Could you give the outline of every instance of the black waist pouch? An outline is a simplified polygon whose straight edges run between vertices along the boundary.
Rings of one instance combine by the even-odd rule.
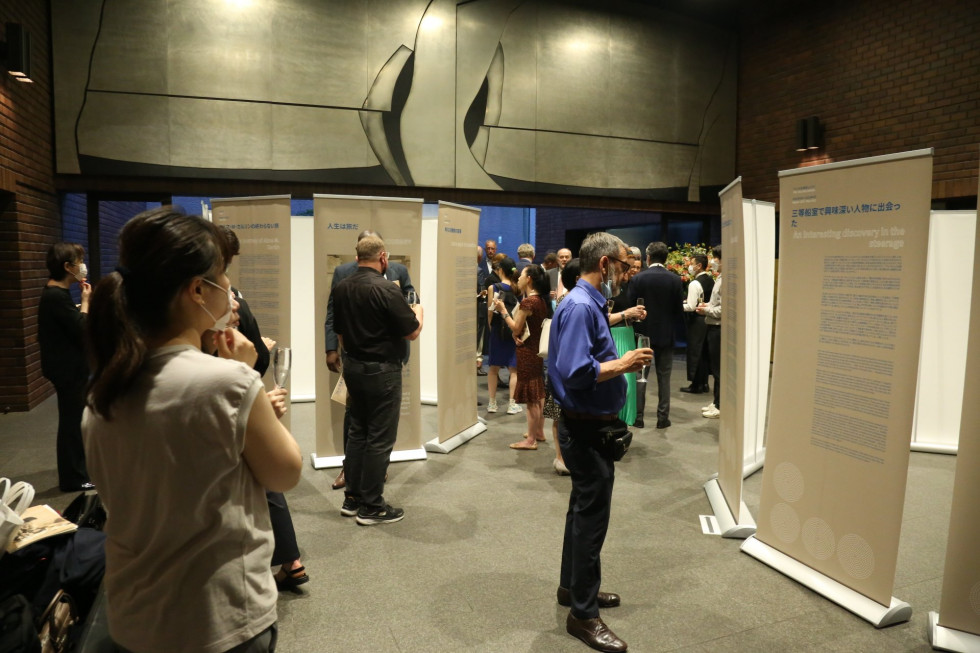
[[[571,437],[587,442],[603,457],[615,461],[621,460],[627,453],[632,441],[632,435],[625,422],[620,419],[610,421],[573,419],[565,415],[565,424],[569,429]]]
[[[632,432],[628,430],[626,423],[618,419],[598,429],[598,435],[593,445],[603,457],[618,461],[622,459],[629,450],[632,440]]]

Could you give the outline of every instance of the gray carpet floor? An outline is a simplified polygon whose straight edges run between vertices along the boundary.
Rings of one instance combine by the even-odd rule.
[[[392,464],[385,497],[406,511],[404,522],[365,528],[340,515],[342,493],[330,489],[336,470],[315,470],[307,464],[299,485],[287,494],[305,563],[312,580],[296,594],[282,594],[279,601],[280,652],[318,651],[418,653],[431,651],[578,652],[590,650],[564,632],[565,610],[554,601],[570,481],[552,472],[553,438],[536,451],[514,451],[507,447],[525,432],[525,415],[488,414],[488,431],[447,455],[430,454],[428,460]],[[700,409],[710,397],[677,392],[684,380],[683,359],[675,360],[670,429],[637,428],[631,453],[617,465],[612,520],[603,552],[603,588],[623,595],[623,606],[603,612],[604,619],[636,652],[817,651],[865,652],[928,651],[927,612],[938,609],[956,457],[912,452],[894,596],[913,605],[911,621],[879,630],[739,551],[740,542],[702,534],[698,516],[711,512],[702,485],[717,468],[718,421],[701,418]],[[53,397],[31,412],[0,415],[0,475],[31,482],[37,490],[36,500],[63,509],[72,497],[57,490],[54,451],[57,411]],[[313,451],[314,404],[293,404],[292,428],[305,454]],[[762,471],[745,480],[744,499],[753,515],[757,515]],[[435,436],[435,408],[423,407],[423,430]],[[485,377],[473,378],[485,408],[487,397]]]

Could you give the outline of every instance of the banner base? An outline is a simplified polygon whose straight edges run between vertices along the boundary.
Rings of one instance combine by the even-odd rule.
[[[317,456],[315,452],[310,454],[311,463],[314,469],[338,468],[343,465],[344,455],[324,456]],[[424,460],[428,457],[424,448],[418,448],[392,452],[389,458],[390,462],[400,462],[418,460]]]
[[[743,501],[740,506],[740,514],[747,516],[747,520],[739,523],[731,512],[716,476],[705,483],[703,487],[707,495],[714,514],[718,522],[721,536],[726,538],[739,539],[744,539],[756,533],[756,525]]]
[[[974,634],[945,627],[938,624],[939,613],[931,610],[928,615],[928,633],[929,641],[934,649],[959,653],[973,653],[980,652],[980,636]]]
[[[908,621],[912,613],[912,607],[907,603],[892,597],[888,607],[857,592],[751,536],[741,546],[742,551],[869,622],[878,628]]]
[[[909,449],[914,452],[935,453],[953,455],[957,455],[958,451],[958,445],[949,445],[936,443],[920,442],[912,442]]]
[[[420,396],[420,403],[423,405],[427,405],[434,406],[438,405],[438,399],[436,395],[426,395],[424,394]]]
[[[424,447],[426,451],[445,454],[464,444],[487,430],[486,424],[481,419],[468,428],[440,443],[437,437],[425,443]]]

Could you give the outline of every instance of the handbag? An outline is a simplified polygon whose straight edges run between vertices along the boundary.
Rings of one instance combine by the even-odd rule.
[[[545,318],[542,322],[539,344],[538,356],[542,358],[547,358],[549,343],[552,318]]]
[[[63,653],[69,650],[69,631],[78,621],[78,613],[73,598],[63,591],[59,589],[38,622],[38,628],[42,653]]]
[[[9,478],[0,478],[0,556],[2,556],[7,546],[14,538],[20,530],[24,523],[21,515],[32,503],[35,492],[33,486],[25,482],[11,483]]]

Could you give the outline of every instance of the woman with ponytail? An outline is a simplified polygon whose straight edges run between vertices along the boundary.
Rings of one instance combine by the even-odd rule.
[[[297,484],[302,466],[298,445],[279,421],[255,371],[256,349],[242,334],[226,327],[234,306],[225,269],[228,242],[211,222],[164,207],[137,215],[120,233],[118,269],[99,282],[92,295],[87,331],[93,374],[82,426],[89,469],[108,511],[105,584],[109,633],[118,646],[129,651],[273,651],[276,639],[276,585],[269,567],[273,541],[264,489],[282,492]],[[207,331],[220,354],[217,358],[201,352],[201,341]]]

